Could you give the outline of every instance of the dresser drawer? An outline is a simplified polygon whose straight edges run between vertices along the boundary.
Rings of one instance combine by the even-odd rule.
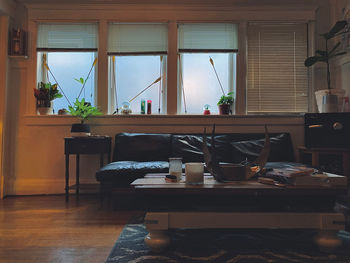
[[[109,153],[111,149],[111,137],[93,138],[86,137],[88,138],[65,138],[65,154],[88,154],[105,153]]]

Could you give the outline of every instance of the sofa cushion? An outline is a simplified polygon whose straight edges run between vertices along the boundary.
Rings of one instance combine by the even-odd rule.
[[[204,162],[203,154],[202,149],[203,139],[202,135],[178,135],[172,135],[172,151],[173,157],[183,157],[183,163],[190,162]],[[231,151],[231,147],[228,141],[228,135],[215,135],[215,145],[219,161],[224,162],[230,162],[231,160],[230,156],[232,155]],[[209,134],[207,137],[207,145],[211,151],[211,137]]]
[[[138,178],[142,178],[145,174],[150,173],[167,173],[169,169],[169,163],[165,161],[151,161],[147,162],[127,161],[116,161],[118,162],[113,162],[106,165],[96,172],[96,177],[97,181],[109,181],[109,182],[113,181],[118,182],[118,185],[124,186],[128,186],[130,183]]]
[[[268,160],[270,162],[274,162],[287,161],[291,162],[295,161],[293,149],[291,140],[289,134],[285,133],[275,136],[271,136],[270,139],[271,145],[270,152]],[[264,145],[265,138],[261,139],[234,142],[231,142],[233,158],[233,163],[238,163],[244,161],[247,157],[248,161],[254,161],[259,155]]]
[[[171,134],[157,134],[125,133],[121,133],[116,135],[115,140],[115,145],[114,150],[113,161],[167,161],[170,156],[171,146],[170,144],[171,140]]]

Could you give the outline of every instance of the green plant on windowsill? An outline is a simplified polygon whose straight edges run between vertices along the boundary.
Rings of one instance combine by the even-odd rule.
[[[232,105],[234,101],[233,94],[233,92],[230,92],[226,95],[222,95],[219,100],[217,104],[217,105],[228,104]]]
[[[230,92],[226,94],[228,95],[223,94],[220,98],[217,104],[219,108],[219,114],[222,115],[227,115],[231,113],[232,111],[231,109],[232,105],[234,102],[233,92]]]

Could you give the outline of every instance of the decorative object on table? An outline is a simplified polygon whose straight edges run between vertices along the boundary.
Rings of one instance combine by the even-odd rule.
[[[343,245],[335,251],[331,252],[320,251],[318,247],[314,244],[313,240],[318,231],[306,229],[207,229],[204,231],[201,229],[173,229],[168,232],[171,242],[171,248],[159,253],[151,252],[144,242],[144,238],[148,233],[144,224],[127,224],[122,231],[108,257],[105,263],[154,262],[160,263],[177,262],[195,263],[202,262],[213,262],[217,263],[232,262],[240,263],[247,262],[265,262],[278,263],[282,262],[289,263],[319,263],[323,262],[332,263],[336,263],[347,262],[350,256],[350,234],[345,231],[340,231],[338,235],[343,241]]]
[[[186,184],[199,184],[203,183],[204,179],[204,167],[203,163],[195,162],[191,163],[187,163],[185,164],[185,168]]]
[[[180,157],[172,157],[174,158],[169,158],[169,174],[175,176],[176,176],[178,182],[179,181],[181,180],[182,172],[182,158]]]
[[[203,137],[203,141],[202,148],[204,159],[207,169],[217,182],[221,182],[235,180],[239,180],[242,176],[241,172],[237,173],[237,178],[232,178],[233,174],[228,178],[224,176],[230,173],[227,164],[223,165],[223,166],[218,162],[215,144],[215,125],[214,123],[211,138],[211,150],[210,152],[207,144],[206,129],[204,129]],[[267,127],[265,124],[265,140],[264,145],[260,152],[259,156],[257,158],[254,162],[247,162],[243,164],[245,168],[245,174],[244,179],[246,180],[251,178],[261,172],[262,172],[268,159],[270,151],[271,146],[270,139],[268,133]],[[231,169],[235,168],[229,167]]]
[[[126,102],[123,102],[122,105],[120,112],[123,114],[128,115],[126,114],[131,114],[132,112],[132,110],[130,108],[130,103]]]
[[[80,102],[77,98],[73,106],[69,106],[69,113],[73,116],[77,117],[80,121],[80,123],[78,123],[72,124],[71,133],[75,134],[75,136],[86,136],[90,135],[90,125],[83,122],[87,121],[90,117],[95,116],[102,115],[102,112],[99,111],[99,109],[93,106],[88,102],[85,102],[85,101],[84,97]]]
[[[152,114],[152,100],[147,100],[147,114]]]
[[[12,56],[27,56],[27,35],[25,31],[24,31],[19,28],[15,29],[12,29],[10,32],[10,36],[9,55]]]
[[[331,48],[329,47],[329,43],[328,41],[338,36],[346,34],[349,30],[349,26],[347,21],[343,20],[341,21],[337,21],[330,31],[321,35],[325,40],[325,50],[316,50],[316,55],[307,58],[304,63],[305,67],[309,67],[319,62],[326,63],[327,73],[327,90],[319,90],[315,92],[316,100],[319,112],[323,113],[326,112],[336,111],[340,111],[343,102],[343,98],[345,91],[341,89],[333,89],[331,86],[331,82],[330,61],[331,59],[345,54],[346,52],[342,49],[341,45],[341,41],[339,41]],[[334,96],[337,96],[337,107],[334,106],[335,102]],[[323,103],[327,104],[327,105],[323,107]],[[323,97],[327,97],[324,100]],[[331,104],[329,107],[328,104]],[[332,97],[334,98],[327,98]]]
[[[226,95],[223,88],[215,67],[213,59],[210,56],[209,58],[210,64],[211,64],[215,73],[216,77],[218,81],[223,95],[220,98],[217,104],[219,108],[219,114],[222,115],[229,115],[231,112],[232,114],[232,106],[234,102],[233,93],[234,92],[230,92]]]
[[[61,98],[63,96],[62,95],[57,88],[57,84],[52,84],[49,82],[47,83],[41,82],[38,83],[38,88],[34,90],[34,95],[36,99],[37,114],[41,115],[45,115],[52,114],[53,112],[52,105],[52,101],[57,98]]]
[[[206,115],[210,115],[210,105],[209,104],[205,104],[204,107],[204,109],[203,114]]]
[[[141,114],[145,114],[146,104],[146,103],[145,99],[141,99]]]

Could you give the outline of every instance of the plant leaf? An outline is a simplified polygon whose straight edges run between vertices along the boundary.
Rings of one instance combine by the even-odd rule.
[[[338,33],[346,27],[348,23],[347,22],[346,20],[341,20],[343,21],[337,21],[336,23],[328,33],[324,34],[323,34],[326,39],[330,39],[332,38]]]
[[[332,57],[340,56],[346,54],[348,52],[339,52],[341,53],[337,53]]]
[[[311,56],[313,57],[309,57],[305,60],[304,65],[307,67],[309,67],[313,65],[318,62],[324,62],[328,59],[326,57],[316,56]]]
[[[327,52],[325,51],[320,50],[316,50],[316,52],[314,53],[321,55],[322,56],[326,56],[324,57],[328,56]]]

